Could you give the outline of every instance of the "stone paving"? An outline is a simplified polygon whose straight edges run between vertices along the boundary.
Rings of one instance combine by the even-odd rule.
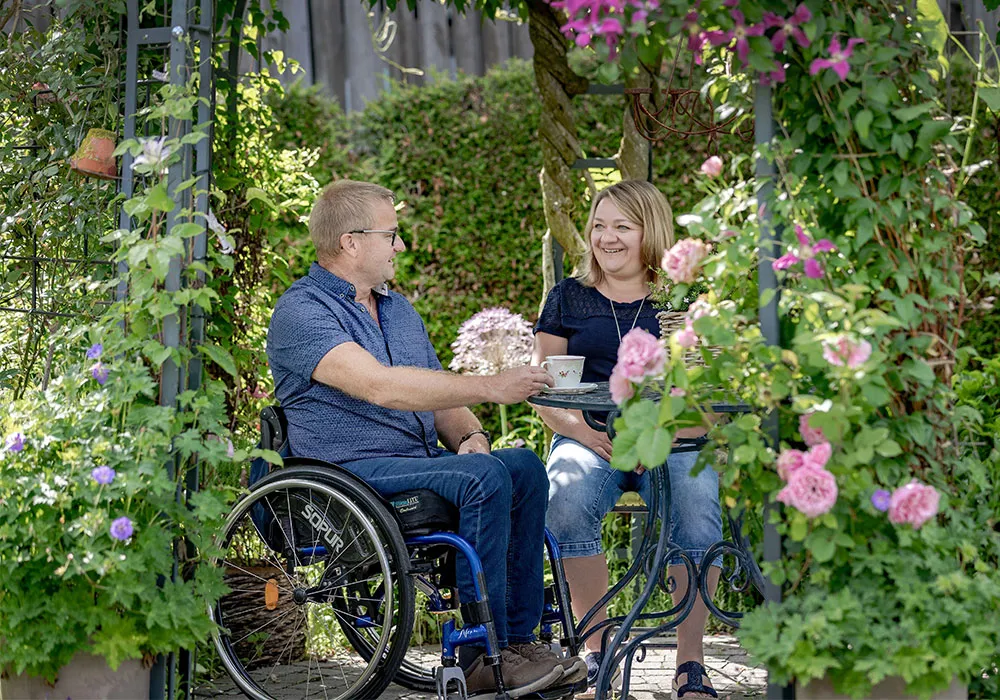
[[[718,635],[705,638],[706,664],[719,697],[728,700],[763,697],[766,689],[766,670],[753,667],[734,636]],[[668,700],[672,697],[671,686],[675,664],[675,653],[673,649],[649,648],[644,660],[634,664],[629,695],[632,700]],[[272,675],[268,687],[278,700],[288,700],[310,696],[316,692],[315,675],[312,680],[313,690],[306,693],[308,673],[307,668],[292,667],[282,669],[280,679]],[[240,697],[240,692],[225,675],[195,690],[195,696],[201,698]],[[412,691],[394,684],[381,695],[386,700],[434,700],[435,694]],[[440,652],[439,647],[414,650],[408,654],[408,659],[423,658],[430,665]],[[656,642],[670,642],[671,638],[662,638]],[[580,700],[585,696],[577,695]]]

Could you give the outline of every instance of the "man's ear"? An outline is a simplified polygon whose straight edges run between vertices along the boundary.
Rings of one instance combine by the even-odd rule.
[[[339,241],[341,248],[341,254],[347,254],[352,257],[356,257],[358,251],[357,240],[351,233],[345,233],[340,236]]]

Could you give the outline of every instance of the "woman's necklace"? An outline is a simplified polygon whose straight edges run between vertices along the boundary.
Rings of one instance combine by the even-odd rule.
[[[618,333],[619,344],[621,343],[622,337],[620,326],[614,305],[614,301],[609,297],[614,319],[616,324],[616,329]],[[629,331],[634,329],[644,304],[645,298],[647,297],[643,297],[638,310]]]

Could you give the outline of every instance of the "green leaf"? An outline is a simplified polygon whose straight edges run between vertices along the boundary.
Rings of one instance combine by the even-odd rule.
[[[637,444],[639,458],[643,466],[653,468],[662,465],[670,454],[672,442],[672,436],[670,432],[660,426],[644,430]]]
[[[867,139],[869,135],[871,126],[873,119],[872,111],[865,109],[857,113],[854,118],[854,122],[855,128],[859,136],[863,139]]]
[[[198,346],[198,349],[206,355],[221,368],[233,377],[238,379],[238,373],[235,362],[227,350],[213,344],[203,344]]]
[[[885,457],[892,457],[897,456],[902,453],[902,449],[896,441],[890,439],[880,443],[876,447],[876,451],[881,455]]]
[[[254,201],[260,201],[268,207],[272,209],[276,208],[274,203],[264,190],[256,187],[248,187],[246,193],[246,200],[248,204]]]
[[[817,563],[823,563],[831,560],[836,552],[836,543],[830,532],[825,529],[818,529],[811,533],[806,539],[805,544],[812,553],[814,558]]]
[[[176,204],[167,193],[165,184],[161,182],[148,190],[145,196],[145,201],[146,205],[153,209],[166,212],[170,212],[175,208]]]
[[[917,139],[917,147],[923,149],[928,149],[932,143],[936,142],[949,133],[952,125],[951,120],[932,120],[923,123],[920,129]]]
[[[920,104],[908,107],[900,108],[892,111],[893,116],[900,121],[905,123],[914,120],[923,115],[930,112],[934,107],[934,102],[925,102]]]
[[[980,87],[978,90],[979,96],[990,109],[995,112],[1000,112],[1000,87]]]

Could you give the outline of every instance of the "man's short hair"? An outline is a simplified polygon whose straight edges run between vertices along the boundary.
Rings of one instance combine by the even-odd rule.
[[[308,224],[311,238],[320,257],[335,257],[342,251],[340,239],[343,234],[352,231],[372,228],[374,224],[373,209],[381,201],[394,205],[395,197],[391,190],[376,184],[342,179],[329,184],[321,193],[314,205],[310,215]]]

